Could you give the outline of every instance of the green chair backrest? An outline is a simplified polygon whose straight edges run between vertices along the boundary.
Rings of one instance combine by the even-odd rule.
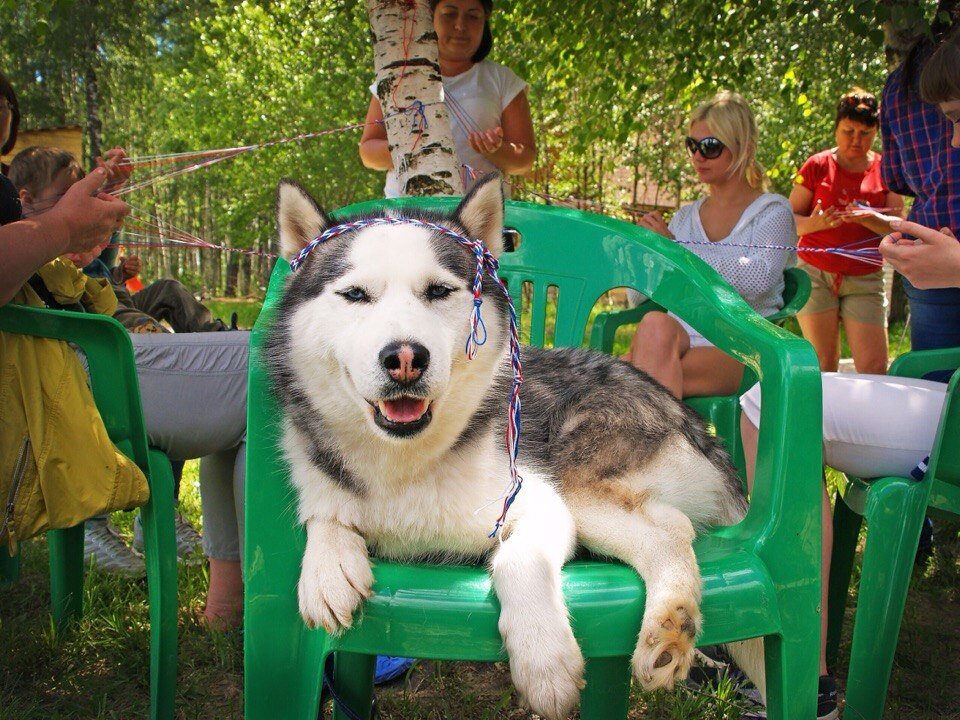
[[[960,383],[960,373],[954,373],[948,386],[947,395],[934,445],[931,452],[928,472],[936,481],[960,488],[960,401],[957,388]],[[960,511],[960,508],[955,508],[954,512]]]
[[[595,319],[590,338],[590,348],[610,353],[614,350],[615,334],[620,327],[635,324],[648,312],[656,310],[663,311],[663,307],[652,301],[648,300],[632,308],[616,311],[599,313]],[[768,321],[781,326],[789,318],[795,316],[809,298],[811,287],[809,276],[803,271],[797,268],[788,268],[784,273],[783,307],[775,313],[766,317]],[[744,379],[743,391],[747,389],[756,381],[752,375],[747,374]]]

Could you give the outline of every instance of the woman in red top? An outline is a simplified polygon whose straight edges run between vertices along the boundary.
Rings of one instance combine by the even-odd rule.
[[[795,215],[799,239],[800,266],[810,275],[812,286],[810,299],[798,315],[803,335],[814,345],[822,371],[836,371],[840,362],[839,323],[842,318],[857,372],[869,374],[886,374],[887,364],[886,304],[881,267],[876,264],[833,253],[803,252],[803,248],[856,247],[876,247],[882,237],[890,232],[889,225],[872,214],[856,209],[857,205],[869,205],[887,215],[901,216],[902,199],[886,187],[880,175],[880,155],[871,150],[879,125],[877,99],[871,94],[856,87],[842,97],[838,105],[835,123],[836,147],[813,155],[800,169],[789,199]]]

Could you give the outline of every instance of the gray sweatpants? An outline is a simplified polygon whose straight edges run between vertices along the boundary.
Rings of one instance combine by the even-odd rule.
[[[243,331],[132,335],[147,434],[151,445],[163,450],[173,461],[200,458],[200,486],[203,521],[203,546],[208,557],[239,561],[242,551],[247,389],[247,364],[250,333]]]

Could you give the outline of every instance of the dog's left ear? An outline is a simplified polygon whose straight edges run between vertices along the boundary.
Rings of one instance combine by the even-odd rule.
[[[503,249],[504,199],[500,172],[486,175],[478,181],[464,198],[454,213],[454,218],[467,230],[469,237],[481,240],[495,257],[499,257]]]
[[[333,225],[332,221],[308,192],[295,181],[285,178],[280,181],[277,193],[277,213],[281,254],[283,258],[289,261],[317,236]]]

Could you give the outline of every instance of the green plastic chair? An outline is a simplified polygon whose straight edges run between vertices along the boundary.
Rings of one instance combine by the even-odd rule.
[[[738,394],[727,396],[708,396],[687,398],[686,402],[700,414],[703,419],[712,425],[717,436],[723,440],[745,483],[744,454],[739,432],[740,413],[739,396],[751,388],[757,381],[755,374],[747,368],[744,373]],[[597,314],[590,336],[590,347],[609,353],[613,352],[616,332],[620,327],[638,323],[643,316],[653,310],[664,311],[657,303],[648,300],[631,309]],[[784,273],[783,307],[777,312],[765,318],[769,321],[782,327],[787,319],[795,316],[808,300],[811,290],[811,282],[808,274],[799,268],[789,268]]]
[[[850,579],[862,522],[866,519],[868,531],[864,548],[846,689],[845,717],[869,720],[882,717],[899,631],[923,520],[928,508],[960,516],[960,373],[955,373],[951,379],[928,469],[922,482],[911,478],[889,477],[866,480],[850,476],[838,491],[834,511],[834,545],[831,563],[829,602],[828,661],[833,664],[837,657]],[[909,352],[892,363],[889,374],[918,378],[936,370],[950,370],[960,367],[960,348]]]
[[[655,234],[620,221],[570,209],[507,202],[506,224],[519,228],[524,239],[518,250],[501,257],[501,271],[521,304],[520,283],[532,282],[531,344],[544,345],[549,287],[558,288],[554,346],[580,346],[594,301],[611,288],[631,285],[695,325],[712,341],[747,364],[760,379],[768,412],[762,417],[756,488],[748,517],[737,526],[717,528],[695,541],[703,582],[704,630],[698,642],[707,644],[766,636],[769,717],[808,720],[815,715],[818,667],[821,445],[820,441],[819,372],[811,346],[760,318],[717,274],[693,254]],[[369,715],[375,654],[481,661],[505,660],[497,623],[499,607],[485,568],[477,566],[406,565],[374,559],[374,595],[364,604],[361,620],[339,637],[306,628],[297,612],[297,584],[306,535],[295,519],[295,498],[279,448],[280,416],[264,367],[263,344],[275,316],[289,266],[281,261],[275,267],[263,309],[252,334],[249,384],[245,564],[245,708],[247,720],[316,719],[325,658],[335,652],[334,684],[338,694],[363,718]],[[644,608],[644,585],[632,569],[615,562],[576,559],[564,569],[563,588],[574,631],[586,659],[586,686],[580,699],[583,720],[626,718],[632,654]],[[453,210],[456,197],[371,202],[344,209],[339,216],[380,207],[401,208],[410,205]],[[347,717],[335,708],[334,718]]]
[[[151,499],[141,508],[143,525],[150,614],[150,717],[156,720],[173,720],[176,677],[177,637],[177,574],[173,498],[173,476],[169,461],[163,453],[147,446],[132,345],[126,330],[114,319],[99,315],[8,305],[0,308],[0,331],[70,341],[81,348],[87,356],[93,395],[110,438],[119,449],[137,464],[148,478]],[[84,523],[71,528],[48,531],[52,617],[59,628],[82,616],[84,564]],[[11,558],[5,550],[0,550],[0,571],[8,583],[16,580],[20,558]]]

